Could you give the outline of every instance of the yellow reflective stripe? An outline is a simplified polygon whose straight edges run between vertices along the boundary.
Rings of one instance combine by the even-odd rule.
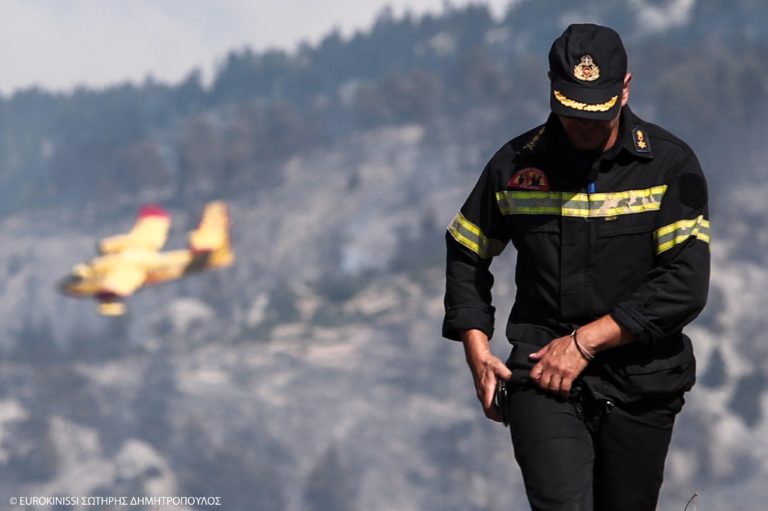
[[[586,218],[590,216],[590,195],[583,193],[567,193],[561,192],[563,204],[562,203],[561,212],[562,216],[575,217],[581,217]]]
[[[562,192],[515,191],[503,191],[496,194],[501,213],[505,215],[514,214],[560,214],[563,203]]]
[[[668,250],[692,237],[694,237],[706,243],[710,243],[710,222],[701,215],[694,219],[686,220],[682,220],[663,227],[654,232],[654,236],[657,244],[656,253],[658,255]]]
[[[506,242],[486,237],[483,233],[480,228],[465,218],[461,212],[458,212],[448,227],[448,231],[455,240],[482,258],[488,258],[493,257],[501,253],[506,246]]]
[[[546,214],[583,218],[608,217],[660,210],[662,200],[667,188],[665,184],[648,189],[630,190],[621,192],[599,193],[590,194],[569,192],[513,191],[505,191],[497,192],[496,196],[502,215],[523,215]]]
[[[660,210],[662,199],[667,189],[667,185],[660,185],[649,189],[631,190],[622,192],[600,193],[590,194],[590,206],[591,216],[596,217],[616,216],[628,214],[640,213]]]

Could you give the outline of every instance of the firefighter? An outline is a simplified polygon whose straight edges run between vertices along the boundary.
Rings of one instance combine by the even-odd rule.
[[[696,156],[685,143],[660,127],[638,118],[629,108],[631,74],[627,72],[627,56],[619,35],[610,28],[589,24],[570,25],[552,45],[549,55],[551,113],[546,123],[508,142],[490,159],[473,190],[448,227],[444,336],[462,342],[484,415],[509,426],[515,455],[532,510],[655,510],[674,421],[696,376],[691,342],[682,329],[703,310],[708,292],[710,231],[706,183]],[[489,341],[494,331],[491,262],[510,242],[516,251],[516,297],[504,332],[513,349],[506,363],[492,353]]]

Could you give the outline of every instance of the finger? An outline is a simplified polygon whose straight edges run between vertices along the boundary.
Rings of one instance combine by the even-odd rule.
[[[541,361],[534,365],[530,372],[530,377],[536,381],[539,381],[544,373],[545,369],[545,364]]]
[[[547,388],[550,392],[559,393],[561,389],[562,383],[562,379],[559,375],[555,375],[549,380]]]
[[[499,378],[504,380],[508,380],[512,376],[512,372],[505,364],[501,363],[494,367],[495,375]]]
[[[486,392],[483,398],[482,402],[482,406],[484,413],[486,417],[497,422],[501,422],[502,420],[501,414],[494,401],[495,390],[495,386],[489,391],[491,392]]]
[[[539,365],[537,364],[531,371],[529,375],[529,376],[534,382],[538,383],[540,382],[543,375],[543,368]]]
[[[571,391],[574,378],[570,375],[567,375],[562,378],[561,385],[561,391],[568,393]]]
[[[551,381],[553,377],[550,373],[542,373],[536,381],[539,387],[547,392],[549,390]]]
[[[494,406],[490,409],[484,409],[485,416],[489,419],[490,419],[496,422],[502,422],[501,414],[500,413],[498,409]]]
[[[496,378],[488,378],[484,383],[482,388],[481,403],[484,410],[488,410],[494,407],[493,402],[494,395],[496,387]]]
[[[549,350],[550,349],[549,345],[548,345],[529,355],[529,358],[533,360],[540,360]]]

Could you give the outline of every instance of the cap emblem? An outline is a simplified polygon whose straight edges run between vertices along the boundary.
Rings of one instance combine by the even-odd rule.
[[[595,64],[591,55],[585,55],[580,58],[580,63],[574,67],[573,74],[576,79],[589,82],[596,80],[600,77],[600,68]]]

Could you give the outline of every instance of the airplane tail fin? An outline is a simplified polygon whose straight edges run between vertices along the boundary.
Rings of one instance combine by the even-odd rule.
[[[230,266],[234,262],[235,256],[230,243],[230,218],[228,208],[225,202],[221,201],[207,203],[198,228],[189,233],[189,241],[190,249],[193,253],[206,255],[206,267],[215,268]]]

